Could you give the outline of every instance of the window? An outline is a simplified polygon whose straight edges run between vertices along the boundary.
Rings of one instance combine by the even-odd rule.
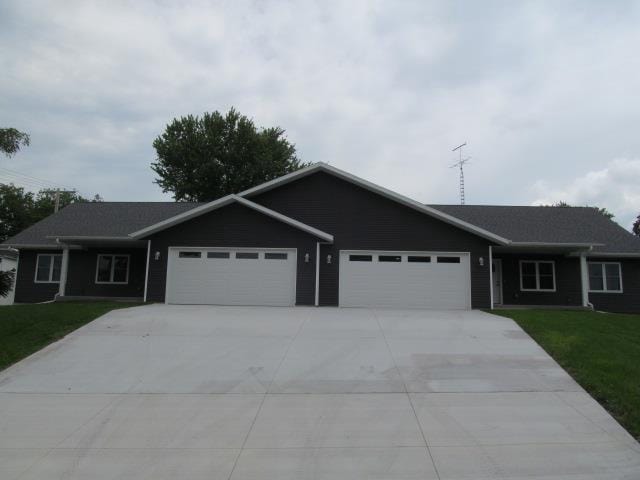
[[[411,263],[430,263],[431,261],[431,257],[429,256],[408,256],[408,262]]]
[[[439,257],[441,256],[437,257],[437,263],[460,263],[460,257]]]
[[[287,253],[265,253],[264,256],[265,259],[280,260],[286,260],[288,257]]]
[[[378,259],[380,263],[381,262],[401,262],[401,256],[389,255],[379,255]]]
[[[128,283],[129,267],[129,255],[109,255],[99,254],[97,262],[96,283],[124,284]]]
[[[39,254],[37,257],[35,283],[59,283],[60,279],[62,260],[62,254]]]
[[[193,251],[180,251],[179,254],[179,258],[201,258],[201,252]]]
[[[222,259],[226,259],[230,258],[230,253],[228,252],[213,252],[209,251],[211,252],[207,252],[207,258]]]
[[[259,255],[257,252],[236,252],[235,256],[237,260],[238,259],[258,259]]]
[[[371,262],[372,260],[372,255],[350,255],[349,258],[350,261],[367,262]]]
[[[553,261],[520,261],[520,289],[523,291],[555,291],[555,265]]]
[[[589,291],[594,292],[615,292],[622,293],[621,267],[620,263],[614,262],[588,262],[589,287]]]

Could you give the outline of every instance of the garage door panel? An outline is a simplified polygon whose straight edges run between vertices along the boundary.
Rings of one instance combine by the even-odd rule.
[[[276,250],[256,249],[197,249],[202,253],[200,258],[180,258],[180,248],[170,249],[167,288],[167,303],[194,304],[249,305],[263,305],[286,306],[295,304],[296,261],[296,251],[289,249]],[[278,253],[275,259],[270,259],[268,254]]]
[[[340,306],[366,306],[379,307],[461,309],[470,308],[470,284],[469,261],[467,254],[445,254],[440,252],[354,252],[345,251],[340,253]],[[371,261],[352,261],[349,257],[361,260],[371,258]],[[380,257],[388,260],[394,258],[401,261],[380,261]],[[417,261],[409,262],[409,257],[420,257]],[[437,261],[440,256],[442,264]]]

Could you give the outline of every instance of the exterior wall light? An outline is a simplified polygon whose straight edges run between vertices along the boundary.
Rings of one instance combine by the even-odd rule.
[[[479,257],[479,264],[481,267],[484,266],[484,259],[483,257]]]
[[[160,251],[156,251],[154,254],[154,258],[156,261],[160,259],[161,253]]]
[[[327,264],[331,264],[332,262],[332,256],[333,255],[329,254],[327,256]]]
[[[310,261],[310,257],[309,253],[305,253],[304,259],[305,263],[309,263]]]

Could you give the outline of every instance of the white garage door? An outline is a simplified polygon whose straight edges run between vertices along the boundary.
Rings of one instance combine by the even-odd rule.
[[[216,248],[202,249],[171,247],[169,251],[167,279],[167,303],[178,304],[260,305],[287,306],[295,305],[296,261],[296,251],[289,249],[232,249]]]
[[[470,309],[470,267],[468,254],[460,253],[420,252],[340,251],[339,296],[341,306],[354,307],[370,306],[377,307],[451,309]]]

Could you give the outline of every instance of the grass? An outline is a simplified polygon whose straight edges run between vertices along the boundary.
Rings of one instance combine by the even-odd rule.
[[[53,342],[63,337],[70,332],[114,309],[130,307],[135,304],[128,303],[106,302],[91,302],[85,303],[65,302],[60,303],[4,306],[0,307],[0,370],[4,369]]]
[[[493,313],[514,319],[543,348],[586,390],[626,428],[636,439],[640,439],[640,315],[614,314],[582,311],[528,310],[494,310]]]

